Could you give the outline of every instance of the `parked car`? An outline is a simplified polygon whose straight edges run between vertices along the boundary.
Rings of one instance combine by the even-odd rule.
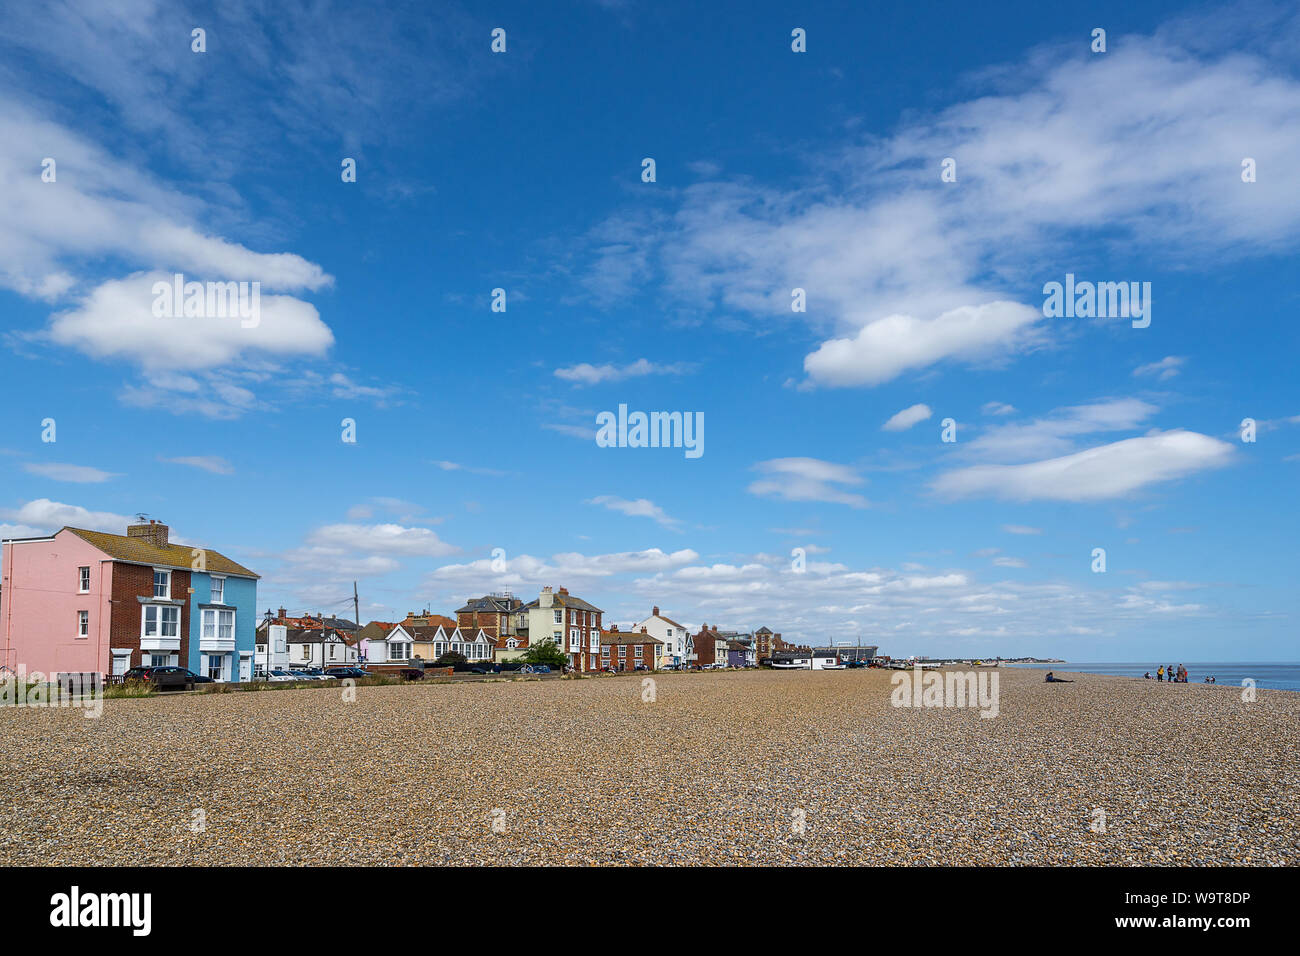
[[[266,676],[267,682],[290,682],[298,680],[291,672],[281,669],[272,669]]]
[[[323,678],[319,678],[305,671],[293,669],[289,671],[295,680],[315,681]]]
[[[132,668],[126,672],[123,679],[149,682],[159,689],[176,689],[193,690],[195,684],[194,675],[187,669],[176,666],[142,666]]]
[[[324,673],[327,677],[334,679],[339,679],[350,678],[354,679],[371,676],[371,674],[363,669],[358,667],[346,666],[339,666],[326,669]]]

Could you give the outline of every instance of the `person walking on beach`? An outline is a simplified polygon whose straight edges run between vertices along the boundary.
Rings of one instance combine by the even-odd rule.
[[[1164,668],[1162,664],[1157,671],[1157,680],[1163,682],[1164,678]]]

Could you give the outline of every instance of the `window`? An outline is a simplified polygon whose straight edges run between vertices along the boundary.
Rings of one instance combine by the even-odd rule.
[[[618,645],[618,656],[620,660],[626,660],[626,645]]]
[[[78,627],[77,636],[80,638],[88,637],[89,629],[89,614],[88,610],[78,610]]]
[[[79,593],[88,593],[90,590],[90,566],[79,567]]]
[[[153,637],[174,638],[179,636],[179,626],[180,608],[175,606],[145,605],[143,609],[143,624],[142,637]]]
[[[153,596],[156,598],[162,598],[166,599],[170,598],[170,588],[171,572],[163,569],[154,569],[153,576]]]
[[[202,613],[202,629],[201,636],[205,639],[217,639],[225,641],[230,641],[234,639],[234,620],[235,614],[234,610],[204,609]]]
[[[224,603],[224,578],[214,578],[211,579],[211,595],[210,599],[211,603],[218,604]]]
[[[554,610],[554,618],[553,623],[559,624],[563,622],[562,614],[562,610],[558,608]]]
[[[601,657],[607,661],[610,657],[610,645],[605,645],[601,647]]]
[[[225,655],[218,655],[214,654],[207,657],[208,665],[207,676],[216,681],[222,681],[224,677],[223,659]]]
[[[634,658],[637,660],[641,660],[643,656],[643,645],[634,645]]]
[[[507,649],[516,649],[518,646],[518,642],[513,638],[507,639],[506,645]]]
[[[553,632],[553,641],[557,646],[562,644],[563,636],[562,631],[558,630]]]

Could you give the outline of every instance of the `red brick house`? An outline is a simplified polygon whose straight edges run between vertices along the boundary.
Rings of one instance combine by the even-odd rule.
[[[664,642],[650,635],[644,627],[637,631],[621,631],[614,624],[610,630],[600,632],[600,669],[616,671],[633,670],[642,667],[652,670],[660,666],[665,647]]]

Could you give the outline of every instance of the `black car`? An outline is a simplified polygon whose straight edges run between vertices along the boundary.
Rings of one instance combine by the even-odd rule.
[[[329,668],[324,671],[324,675],[332,678],[345,679],[349,678],[353,679],[372,676],[362,668],[343,666]]]
[[[130,668],[123,677],[128,681],[142,681],[151,683],[160,690],[167,689],[176,689],[193,690],[196,682],[196,676],[187,669],[176,666],[141,666]]]

